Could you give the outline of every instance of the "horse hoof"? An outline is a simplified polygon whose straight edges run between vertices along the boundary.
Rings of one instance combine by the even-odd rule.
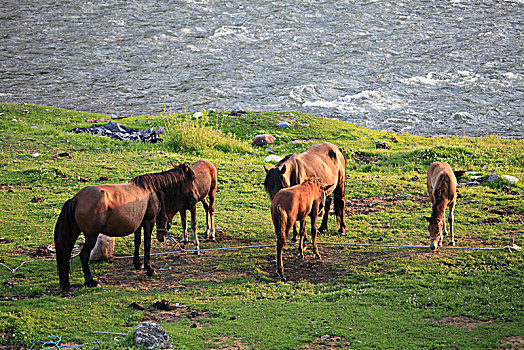
[[[156,271],[154,270],[149,270],[151,271],[147,271],[146,274],[147,276],[152,277],[157,275]]]
[[[88,287],[97,287],[99,284],[96,280],[92,279],[88,281],[85,281],[85,285]]]
[[[321,255],[317,253],[318,254],[315,254],[316,259],[322,260],[320,259],[322,259]]]
[[[449,244],[451,246],[455,246],[455,241],[450,241]]]
[[[198,255],[196,256],[200,255],[201,255],[201,254],[200,250],[196,249],[198,250],[195,250],[194,255]]]
[[[297,257],[297,259],[301,260],[304,259],[304,255],[302,254],[298,254]]]

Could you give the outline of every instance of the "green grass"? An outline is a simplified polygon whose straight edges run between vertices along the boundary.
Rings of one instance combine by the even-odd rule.
[[[59,295],[55,262],[34,255],[39,246],[53,243],[53,229],[63,203],[85,185],[124,182],[137,175],[165,170],[175,163],[207,159],[218,165],[219,181],[216,208],[216,226],[222,228],[218,243],[203,242],[201,248],[275,243],[268,198],[262,186],[267,149],[251,147],[253,136],[264,133],[274,134],[273,152],[280,156],[300,152],[316,142],[329,141],[343,148],[348,155],[346,197],[356,202],[378,197],[392,201],[346,216],[348,231],[343,237],[336,234],[334,218],[330,218],[329,231],[318,238],[322,242],[428,245],[426,217],[431,213],[425,187],[426,168],[435,160],[447,161],[456,170],[476,171],[478,176],[511,175],[521,179],[515,185],[503,180],[479,186],[461,187],[455,215],[456,238],[458,246],[503,248],[512,237],[522,247],[524,235],[524,141],[491,136],[485,138],[427,137],[372,130],[343,122],[297,112],[250,112],[204,111],[199,119],[191,113],[131,117],[117,121],[131,128],[165,127],[165,141],[154,145],[68,132],[75,127],[105,123],[88,121],[106,116],[43,106],[1,103],[0,112],[0,263],[12,268],[18,267],[14,274],[0,265],[0,345],[28,348],[37,341],[49,341],[52,334],[61,337],[61,345],[102,343],[101,349],[132,348],[131,334],[114,344],[114,334],[92,333],[98,331],[129,334],[142,319],[157,318],[178,349],[243,347],[253,349],[295,349],[325,345],[356,349],[471,349],[504,347],[503,342],[523,336],[524,320],[522,309],[524,266],[523,253],[504,250],[443,250],[433,253],[422,250],[377,247],[319,246],[323,259],[319,262],[307,254],[304,261],[295,260],[296,246],[285,252],[284,267],[293,277],[289,283],[276,282],[274,248],[211,252],[197,258],[181,256],[153,257],[154,264],[171,268],[159,271],[158,277],[146,278],[144,271],[129,273],[127,284],[107,283],[98,288],[80,288],[83,278],[78,257],[72,260],[71,284],[78,286],[68,295]],[[118,276],[132,261],[91,264],[94,277]],[[163,299],[184,305],[179,314],[167,316],[149,308],[152,302]],[[132,255],[133,237],[116,238],[115,256]],[[471,328],[444,320],[465,318],[476,324]],[[174,246],[153,242],[153,252],[170,251]],[[375,149],[376,140],[389,141],[391,150]],[[179,236],[181,223],[176,215],[172,231]],[[203,209],[198,205],[198,221],[200,233],[203,225]],[[146,306],[146,311],[128,308],[133,301]],[[290,128],[278,128],[279,121],[289,121]],[[71,157],[56,157],[66,151]]]

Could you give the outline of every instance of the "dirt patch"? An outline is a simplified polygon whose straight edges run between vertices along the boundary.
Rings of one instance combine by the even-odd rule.
[[[517,349],[521,350],[524,349],[524,337],[522,336],[512,336],[501,342],[505,349],[513,349],[517,350]]]
[[[323,335],[318,339],[312,342],[303,345],[299,348],[305,350],[330,349],[346,349],[353,344],[346,339],[342,337],[327,335]]]
[[[492,325],[496,323],[493,321],[479,321],[466,316],[458,316],[456,317],[445,317],[439,320],[431,319],[425,319],[428,321],[435,322],[441,325],[449,325],[460,328],[465,328],[469,331],[475,330],[478,326],[487,325]]]
[[[244,344],[243,344],[240,338],[235,338],[235,339],[224,337],[220,337],[222,338],[216,338],[212,340],[206,342],[209,343],[214,344],[216,349],[227,350],[245,350],[250,349],[252,348],[248,346]]]
[[[360,198],[354,199],[350,199],[346,200],[345,211],[345,216],[366,215],[378,211],[387,210],[389,207],[396,206],[399,202],[407,200],[405,199],[393,196],[375,196],[373,197]],[[427,196],[419,196],[411,199],[411,201],[418,204],[422,206],[430,206],[429,199]]]

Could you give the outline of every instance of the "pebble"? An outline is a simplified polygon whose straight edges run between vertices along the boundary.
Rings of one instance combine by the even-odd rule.
[[[290,125],[288,122],[284,121],[283,121],[279,123],[278,126],[278,127],[282,127],[286,128],[291,126]]]
[[[196,112],[193,114],[193,118],[197,119],[203,116],[203,113],[201,112]]]
[[[33,153],[35,154],[31,154],[31,157],[35,158],[41,155],[39,154],[41,153]]]

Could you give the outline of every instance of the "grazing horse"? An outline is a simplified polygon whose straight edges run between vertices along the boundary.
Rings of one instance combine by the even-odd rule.
[[[318,215],[322,215],[328,193],[334,185],[322,187],[322,182],[317,179],[308,179],[300,184],[280,190],[274,197],[271,204],[271,213],[277,239],[277,273],[282,281],[286,280],[283,274],[283,269],[282,254],[283,248],[287,248],[287,240],[290,230],[298,220],[300,224],[299,238],[300,238],[298,259],[303,259],[303,242],[306,235],[306,222],[308,215],[311,220],[311,231],[313,250],[317,259],[321,258],[318,251],[316,239],[317,233],[317,221]]]
[[[450,239],[449,245],[455,245],[453,226],[454,218],[454,210],[457,195],[456,190],[457,182],[456,178],[465,173],[462,171],[453,172],[449,164],[445,162],[435,162],[428,168],[427,179],[427,187],[432,207],[431,217],[425,217],[429,224],[428,228],[430,235],[430,249],[434,250],[443,245],[443,233],[447,235],[445,222],[444,218],[446,205],[449,207],[449,214],[448,216]]]
[[[333,184],[335,186],[328,191],[328,195],[334,191],[334,207],[339,225],[338,233],[343,234],[346,229],[344,214],[345,196],[346,157],[339,147],[327,142],[323,142],[311,146],[304,152],[299,154],[295,153],[287,156],[271,169],[264,168],[266,172],[266,176],[264,182],[264,186],[269,195],[272,200],[278,191],[284,188],[300,184],[310,177],[317,178],[324,183]],[[321,225],[319,229],[320,232],[327,230],[327,224],[331,202],[331,198],[328,197]],[[293,241],[296,241],[296,227],[294,230]]]
[[[212,163],[206,160],[199,160],[192,164],[191,168],[195,175],[194,186],[195,186],[197,202],[202,202],[206,215],[206,228],[203,237],[212,241],[216,240],[215,234],[214,217],[215,208],[214,205],[216,195],[218,180],[218,175],[216,166]],[[183,232],[183,239],[181,245],[183,249],[188,241],[187,227],[186,210],[189,210],[191,214],[191,227],[194,234],[195,254],[199,254],[199,243],[197,234],[196,215],[196,203],[188,206],[180,210],[181,221]],[[168,222],[167,227],[171,227],[172,219],[175,213],[173,213],[166,218],[162,218]]]
[[[91,251],[95,244],[100,233],[113,237],[119,237],[126,236],[134,232],[134,238],[135,248],[133,261],[135,269],[140,269],[139,248],[141,241],[141,228],[144,228],[144,267],[149,277],[155,274],[154,270],[150,263],[151,233],[156,222],[157,226],[157,239],[161,242],[165,241],[165,232],[158,219],[171,213],[179,211],[189,203],[196,203],[196,195],[194,185],[194,174],[188,165],[184,163],[167,171],[137,176],[126,183],[89,186],[83,188],[64,204],[55,227],[54,238],[58,271],[61,290],[66,292],[70,287],[69,278],[71,251],[81,231],[85,236],[85,243],[80,253],[80,257],[86,286],[94,287],[99,284],[91,275],[88,262]]]

